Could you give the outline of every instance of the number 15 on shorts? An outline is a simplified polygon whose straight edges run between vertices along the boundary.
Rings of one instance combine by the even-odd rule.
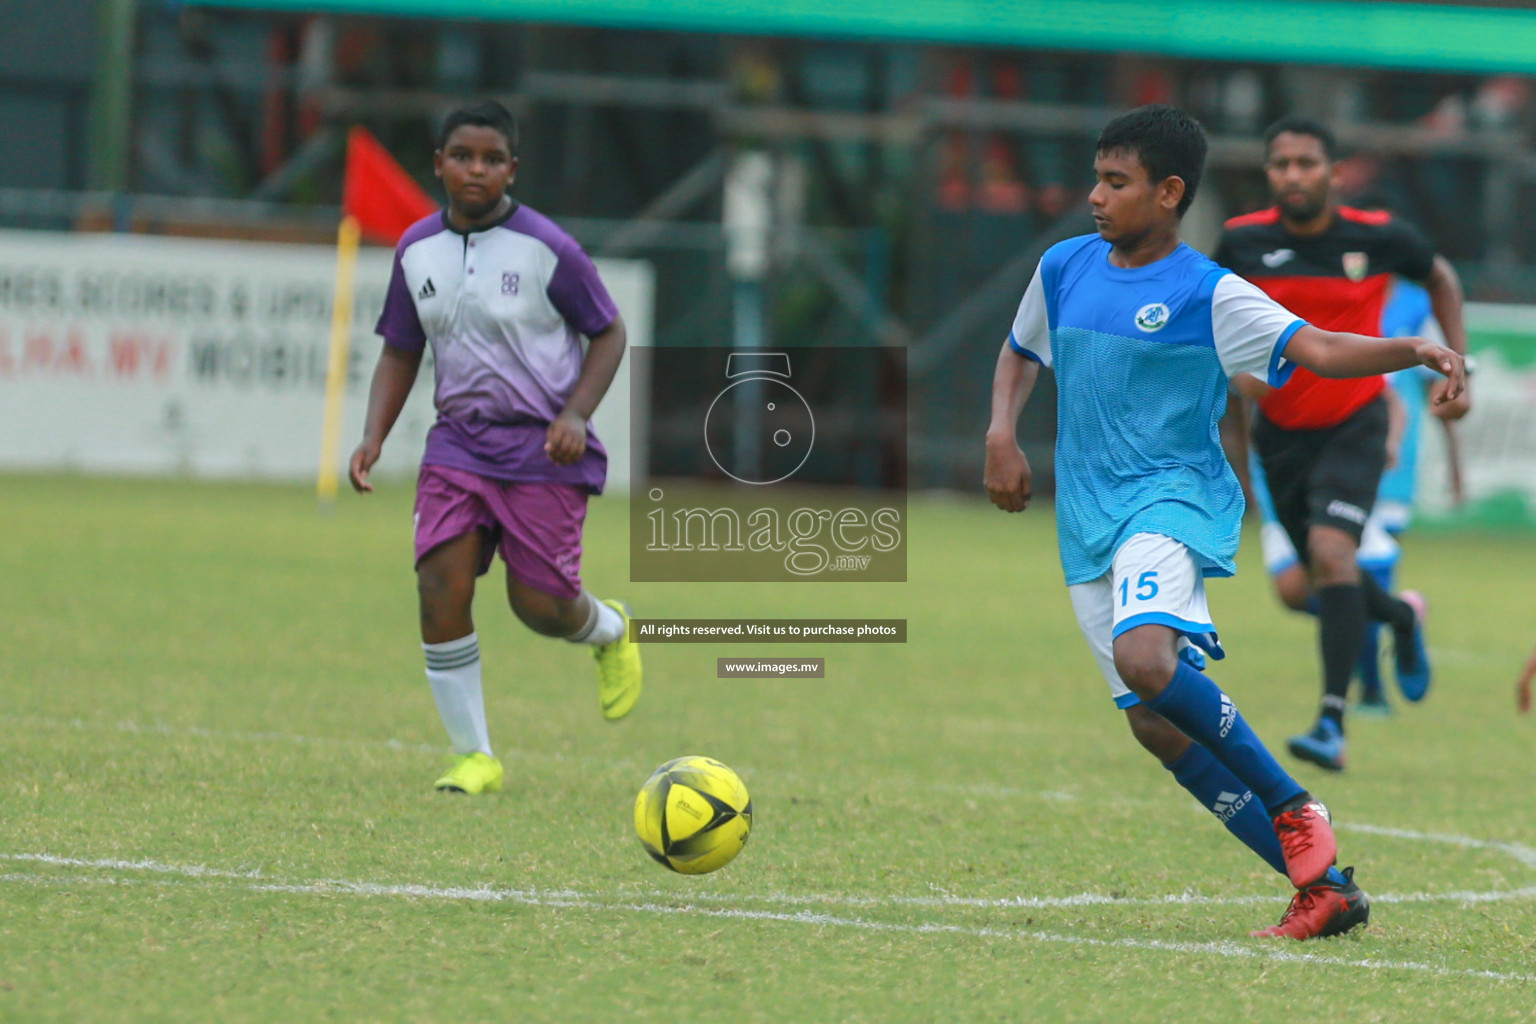
[[[1137,601],[1147,601],[1153,599],[1160,592],[1156,579],[1158,574],[1155,570],[1141,573],[1137,580],[1134,596]],[[1121,579],[1119,588],[1121,608],[1127,606],[1132,595],[1130,590],[1131,582],[1129,576]]]

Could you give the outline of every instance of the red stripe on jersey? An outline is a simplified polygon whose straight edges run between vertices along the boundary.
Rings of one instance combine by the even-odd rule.
[[[1253,276],[1250,281],[1284,307],[1322,330],[1348,332],[1380,337],[1382,312],[1389,292],[1391,274],[1379,273],[1354,281],[1342,276]]]
[[[1344,277],[1257,277],[1252,282],[1286,308],[1322,330],[1381,336],[1381,317],[1391,281],[1388,274],[1375,274],[1356,283]],[[1285,386],[1268,394],[1260,403],[1261,412],[1276,425],[1288,429],[1318,429],[1336,425],[1378,397],[1385,383],[1382,376],[1354,379],[1324,379],[1299,366]]]
[[[1346,206],[1339,206],[1335,210],[1341,218],[1357,223],[1378,226],[1383,226],[1390,223],[1392,219],[1391,212],[1384,210],[1368,211]]]
[[[1320,378],[1304,367],[1297,367],[1292,377],[1282,388],[1273,391],[1260,400],[1259,406],[1265,417],[1278,426],[1292,430],[1320,429],[1337,425],[1377,398],[1385,387],[1385,378],[1379,375],[1365,378],[1336,379]]]
[[[1280,212],[1277,206],[1272,208],[1234,217],[1225,222],[1225,227],[1232,228],[1253,225],[1266,225],[1278,223],[1280,218]]]

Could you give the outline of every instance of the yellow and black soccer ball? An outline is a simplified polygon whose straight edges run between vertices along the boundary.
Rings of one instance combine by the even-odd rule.
[[[700,875],[721,868],[738,854],[750,834],[753,813],[751,799],[743,782],[731,768],[716,760],[701,756],[685,756],[668,761],[655,770],[641,789],[635,803],[635,826],[643,846],[654,860],[677,872]]]

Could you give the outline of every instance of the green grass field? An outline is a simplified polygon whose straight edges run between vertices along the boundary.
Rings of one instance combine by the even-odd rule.
[[[1530,537],[1411,536],[1403,577],[1431,594],[1438,681],[1426,705],[1352,725],[1350,772],[1296,771],[1335,811],[1343,854],[1377,902],[1370,928],[1311,945],[1246,937],[1279,917],[1289,892],[1135,745],[1091,664],[1061,585],[1049,508],[1009,518],[978,501],[917,496],[910,504],[910,582],[903,585],[627,585],[625,506],[603,498],[588,521],[587,582],[652,617],[898,617],[910,620],[908,645],[648,646],[646,697],[626,722],[603,722],[587,651],[532,636],[510,618],[494,571],[477,606],[492,734],[509,772],[504,793],[469,800],[429,789],[447,748],[422,674],[409,546],[410,486],[398,483],[321,515],[301,488],[14,476],[0,478],[5,544],[0,549],[0,1021],[1116,1021],[1120,1022],[1507,1021],[1536,1019],[1536,818],[1530,791],[1536,721],[1515,715],[1510,685],[1535,636]],[[1271,744],[1309,725],[1317,696],[1311,623],[1277,609],[1251,542],[1238,579],[1212,584],[1211,601],[1230,657],[1212,671]],[[682,753],[706,753],[736,766],[755,796],[756,832],[738,860],[712,877],[673,876],[646,858],[631,830],[632,798],[654,765]],[[718,655],[825,656],[825,680],[716,680]]]

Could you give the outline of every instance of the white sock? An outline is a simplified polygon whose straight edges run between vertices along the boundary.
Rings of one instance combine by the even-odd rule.
[[[612,607],[603,603],[588,591],[583,590],[582,595],[588,603],[588,617],[584,626],[568,638],[572,642],[601,646],[614,642],[623,636],[626,628],[624,618]]]
[[[426,661],[426,672],[439,713],[455,751],[462,756],[478,751],[492,756],[485,717],[477,634],[473,632],[463,638],[439,644],[423,644]]]

